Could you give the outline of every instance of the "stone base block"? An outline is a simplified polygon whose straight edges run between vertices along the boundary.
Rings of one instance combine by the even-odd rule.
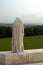
[[[26,53],[27,62],[30,63],[39,62],[43,62],[43,49],[33,49],[35,50],[31,50],[25,51]]]
[[[5,57],[5,63],[6,65],[10,65],[13,64],[11,65],[20,64],[26,63],[26,55],[22,53],[11,53],[13,54],[9,54],[5,55],[6,59]]]
[[[7,52],[0,52],[0,65],[16,65],[27,64],[31,63],[42,62],[43,60],[43,49],[37,49],[35,50],[24,50],[24,52],[16,53],[12,53],[11,51]]]
[[[5,55],[4,54],[0,54],[0,65],[5,65]]]

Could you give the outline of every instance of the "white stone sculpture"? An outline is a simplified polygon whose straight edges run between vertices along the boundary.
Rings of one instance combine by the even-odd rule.
[[[22,22],[17,18],[16,19],[13,25],[13,29],[12,40],[12,51],[15,52],[22,52],[24,49],[23,42],[24,30],[24,26]]]

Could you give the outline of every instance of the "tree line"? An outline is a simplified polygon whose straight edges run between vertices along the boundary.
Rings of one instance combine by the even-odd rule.
[[[24,36],[32,36],[43,35],[43,25],[39,26],[26,27],[24,29]],[[0,38],[5,38],[12,37],[12,27],[8,26],[0,26]]]
[[[12,28],[8,26],[0,26],[0,38],[7,38],[12,36]]]
[[[25,34],[25,36],[34,36],[43,35],[43,25],[39,25],[41,26],[34,26],[29,28],[25,28],[24,32]]]

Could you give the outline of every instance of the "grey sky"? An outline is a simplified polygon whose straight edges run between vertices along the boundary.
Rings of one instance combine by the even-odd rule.
[[[16,17],[19,17],[23,22],[24,23],[43,23],[43,0],[0,0],[0,22],[3,23],[3,22],[6,23],[13,23]]]

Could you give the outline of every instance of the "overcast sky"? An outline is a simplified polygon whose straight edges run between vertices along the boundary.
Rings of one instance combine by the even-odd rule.
[[[16,17],[20,18],[21,19],[23,23],[40,23],[38,24],[43,23],[43,0],[0,0],[0,22],[3,23],[13,23]]]

